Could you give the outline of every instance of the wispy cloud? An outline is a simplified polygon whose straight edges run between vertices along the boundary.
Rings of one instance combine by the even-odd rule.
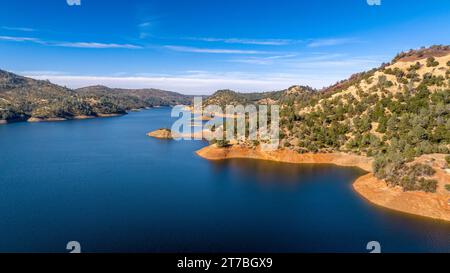
[[[190,40],[195,40],[207,42],[220,42],[230,44],[235,44],[256,45],[266,45],[279,46],[291,44],[300,42],[300,41],[288,39],[258,39],[236,38],[205,38],[199,37],[201,38],[195,38],[191,37]]]
[[[141,46],[130,44],[123,44],[107,43],[87,42],[65,42],[61,43],[56,43],[52,45],[57,46],[63,47],[82,48],[86,48],[101,49],[105,49],[109,48],[114,49],[120,48],[125,49],[138,49],[142,48]]]
[[[301,58],[297,58],[287,61],[286,64],[292,67],[305,69],[310,70],[330,70],[341,69],[345,70],[348,69],[352,70],[361,71],[368,68],[372,68],[377,66],[385,60],[386,56],[372,56],[368,55],[364,56],[355,56],[350,54],[334,53],[322,53],[318,54],[311,55]]]
[[[140,22],[137,25],[137,29],[139,34],[139,38],[142,39],[153,36],[152,34],[154,30],[158,27],[160,20],[160,16],[149,16],[147,15],[140,18]]]
[[[32,32],[36,31],[36,30],[32,28],[22,27],[15,27],[3,26],[0,28],[7,30],[15,31]]]
[[[150,21],[146,21],[139,24],[138,23],[139,33],[139,38],[142,39],[147,38],[149,35],[150,37],[149,28],[153,26],[153,23]]]
[[[312,71],[312,70],[339,69],[345,70],[346,69],[355,71],[355,72],[375,67],[381,64],[380,60],[368,58],[359,58],[358,57],[354,58],[345,59],[337,60],[311,61],[304,61],[306,62],[299,61],[296,63],[290,64],[294,67]]]
[[[358,40],[354,38],[331,38],[329,39],[315,39],[311,40],[308,44],[308,47],[314,48],[319,47],[334,46],[358,42]]]
[[[291,69],[307,73],[313,71],[317,74],[324,73],[331,70],[337,71],[334,73],[342,72],[346,74],[372,68],[380,65],[385,58],[384,56],[355,56],[339,53],[323,53],[319,54],[289,54],[269,56],[247,56],[240,58],[233,58],[228,60],[228,62],[256,65],[265,65],[276,66],[278,70]],[[342,76],[344,79],[345,75]]]
[[[192,47],[182,46],[168,45],[164,47],[170,50],[182,52],[199,53],[220,54],[270,54],[270,52],[265,51],[251,50],[229,49],[202,48]]]
[[[138,27],[142,28],[151,26],[153,24],[149,21],[145,21],[147,22],[143,22],[139,24],[138,23]]]
[[[30,42],[41,43],[42,41],[36,38],[29,37],[25,37],[9,36],[0,36],[0,40],[6,41],[19,42]]]
[[[28,42],[40,44],[50,46],[65,47],[76,48],[99,49],[138,49],[142,48],[142,46],[131,44],[104,43],[94,42],[63,42],[47,41],[32,37],[28,37],[6,36],[0,36],[0,41],[19,42]]]
[[[305,43],[309,47],[313,48],[318,47],[334,46],[353,43],[359,42],[359,40],[355,38],[335,38],[313,39],[300,40],[294,39],[263,39],[241,38],[225,38],[203,37],[189,37],[183,39],[191,40],[207,42],[219,42],[229,44],[257,45],[262,45],[281,46],[288,45]]]
[[[229,62],[242,63],[248,64],[265,65],[273,64],[274,62],[278,60],[282,60],[292,58],[298,56],[295,54],[287,54],[285,55],[279,55],[264,57],[258,57],[238,58],[229,60]]]

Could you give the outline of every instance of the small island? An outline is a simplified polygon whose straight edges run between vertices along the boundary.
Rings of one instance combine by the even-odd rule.
[[[198,139],[205,140],[211,138],[211,134],[213,134],[213,132],[207,129],[204,129],[200,131],[196,131],[191,133],[178,134],[173,132],[169,129],[165,128],[161,128],[152,132],[147,133],[147,136],[159,139],[195,139],[200,140]]]
[[[151,132],[148,133],[147,136],[159,139],[173,139],[173,136],[171,130],[166,128],[162,128],[155,131]]]

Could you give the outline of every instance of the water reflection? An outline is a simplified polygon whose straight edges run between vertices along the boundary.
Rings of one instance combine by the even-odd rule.
[[[244,176],[251,176],[253,181],[266,184],[286,185],[293,186],[317,180],[322,181],[325,176],[331,182],[335,180],[340,181],[344,178],[348,177],[350,173],[354,176],[363,175],[365,172],[357,168],[345,167],[347,168],[340,168],[331,164],[293,164],[263,160],[243,159],[231,159],[227,160],[213,161],[211,163],[215,172],[219,173],[230,172],[235,175]],[[332,174],[334,178],[330,180],[330,174]],[[337,169],[341,169],[341,171],[336,171]],[[348,170],[343,172],[342,170]]]

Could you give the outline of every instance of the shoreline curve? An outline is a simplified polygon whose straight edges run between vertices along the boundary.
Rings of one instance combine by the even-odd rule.
[[[313,154],[311,153],[301,154],[288,150],[277,150],[269,152],[263,151],[257,148],[250,148],[233,145],[232,147],[220,148],[215,145],[210,145],[197,151],[196,154],[201,157],[208,160],[222,160],[238,158],[274,161],[279,162],[299,164],[332,164],[345,167],[358,167],[368,173],[357,178],[353,183],[352,188],[361,196],[370,203],[386,208],[404,213],[450,222],[450,206],[448,203],[449,194],[441,193],[429,193],[414,191],[405,192],[400,187],[390,187],[382,180],[376,178],[372,172],[372,164],[373,160],[367,157],[343,153],[321,153]]]

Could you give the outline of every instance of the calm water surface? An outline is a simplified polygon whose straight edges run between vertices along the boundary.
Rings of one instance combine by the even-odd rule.
[[[299,165],[247,160],[235,160],[210,162],[196,156],[194,152],[207,143],[190,141],[181,142],[158,140],[146,137],[146,132],[171,125],[170,108],[159,108],[116,118],[32,124],[22,123],[0,126],[0,252],[66,252],[65,247],[68,241],[80,241],[84,252],[246,252],[366,252],[366,243],[375,240],[380,242],[384,252],[450,252],[450,224],[402,214],[370,205],[352,190],[351,183],[364,172],[354,168],[341,168],[330,165]]]

